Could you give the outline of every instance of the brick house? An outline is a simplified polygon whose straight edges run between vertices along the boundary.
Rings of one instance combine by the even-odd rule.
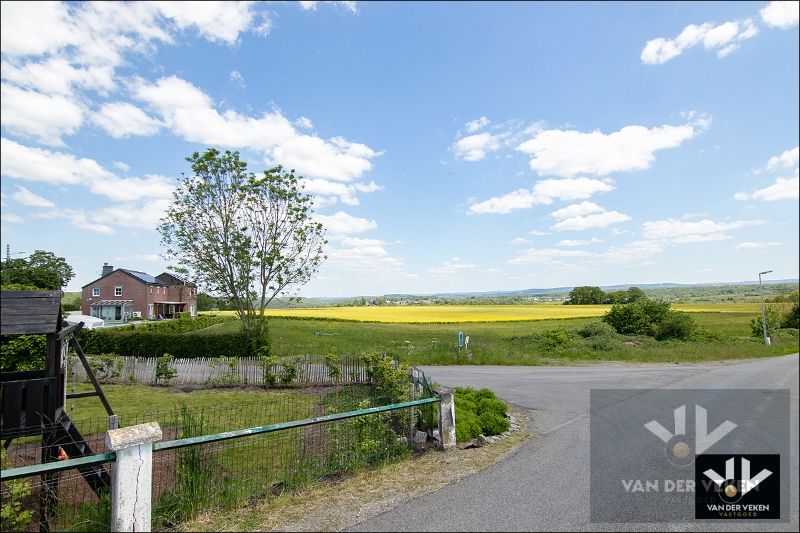
[[[83,286],[81,303],[82,313],[101,318],[107,321],[121,321],[132,317],[155,318],[174,318],[177,312],[189,312],[194,317],[197,312],[197,297],[196,286],[172,274],[165,272],[155,277],[143,272],[120,268],[116,269],[106,263],[103,267],[101,277]]]

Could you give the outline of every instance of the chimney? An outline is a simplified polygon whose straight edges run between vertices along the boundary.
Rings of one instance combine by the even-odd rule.
[[[102,270],[101,276],[105,276],[111,273],[114,269],[115,268],[107,263],[104,263]]]

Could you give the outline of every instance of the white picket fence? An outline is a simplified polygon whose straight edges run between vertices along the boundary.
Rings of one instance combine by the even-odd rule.
[[[196,385],[200,386],[217,385],[264,385],[264,369],[260,366],[258,358],[245,357],[241,358],[205,358],[175,359],[171,366],[177,371],[177,375],[169,381],[169,385]],[[356,356],[343,356],[338,359],[339,377],[333,375],[323,356],[305,355],[282,358],[296,368],[296,377],[288,384],[299,385],[326,385],[364,383],[368,382],[367,369],[363,360]],[[150,357],[122,357],[123,362],[120,375],[112,379],[104,379],[105,382],[124,383],[155,384],[156,365],[157,359]],[[82,365],[75,359],[68,370],[70,378],[80,382],[87,382],[88,378]],[[284,369],[282,364],[271,368],[273,374],[280,377]]]

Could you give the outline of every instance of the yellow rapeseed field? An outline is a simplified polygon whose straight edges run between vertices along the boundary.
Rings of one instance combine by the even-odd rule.
[[[533,304],[529,305],[460,305],[393,306],[343,307],[280,309],[267,309],[267,315],[271,317],[314,318],[368,322],[397,323],[455,323],[521,321],[594,317],[600,317],[610,309],[610,305],[580,305]],[[759,305],[754,303],[680,304],[673,306],[676,310],[690,312],[758,312]],[[234,311],[224,311],[217,314],[234,314]]]

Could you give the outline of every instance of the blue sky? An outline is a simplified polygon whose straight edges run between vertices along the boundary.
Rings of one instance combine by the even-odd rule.
[[[208,147],[239,150],[254,172],[281,163],[305,177],[307,191],[315,196],[317,217],[328,227],[328,259],[317,277],[299,292],[306,296],[501,290],[592,284],[757,280],[758,271],[772,269],[774,278],[798,278],[798,193],[799,81],[798,2],[670,3],[375,3],[343,2],[257,3],[35,4],[2,3],[2,246],[17,254],[44,248],[65,257],[78,274],[67,288],[72,291],[96,278],[103,262],[157,274],[166,268],[155,227],[180,173],[190,171],[184,157]]]

